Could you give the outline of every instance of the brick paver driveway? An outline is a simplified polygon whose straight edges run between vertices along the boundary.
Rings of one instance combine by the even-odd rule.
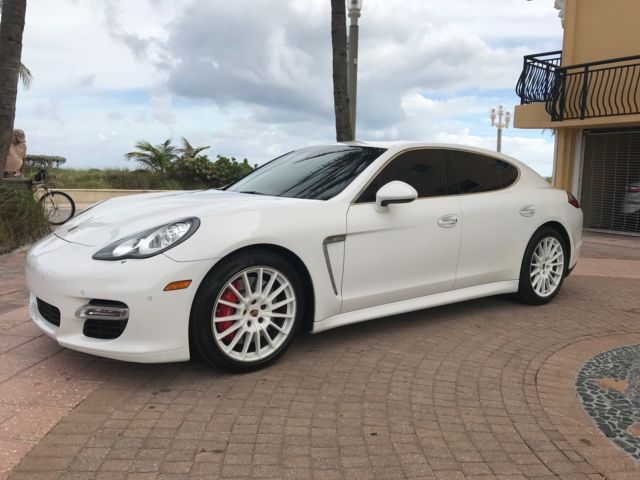
[[[28,323],[21,254],[0,257],[0,442],[0,477],[10,469],[9,478],[139,479],[168,478],[374,478],[511,479],[534,478],[640,478],[635,462],[605,438],[583,411],[574,392],[574,376],[586,359],[613,346],[640,343],[640,240],[590,236],[581,263],[551,306],[525,307],[506,297],[490,298],[388,318],[299,338],[285,357],[271,368],[247,375],[231,375],[209,369],[197,362],[167,365],[132,365],[63,350]]]

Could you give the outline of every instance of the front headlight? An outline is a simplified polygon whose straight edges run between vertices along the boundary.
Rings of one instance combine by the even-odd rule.
[[[102,249],[93,255],[93,259],[102,260],[139,259],[150,257],[161,253],[179,244],[187,239],[196,231],[200,224],[199,218],[192,217],[184,219],[139,233],[119,240]]]

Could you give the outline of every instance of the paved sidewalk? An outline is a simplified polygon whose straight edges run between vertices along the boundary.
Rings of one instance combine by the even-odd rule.
[[[28,298],[24,276],[24,261],[22,252],[10,255],[0,256],[0,479],[56,425],[63,417],[103,383],[125,386],[137,383],[142,375],[139,366],[113,362],[62,348],[46,336],[29,320],[27,304]]]
[[[636,462],[602,435],[577,401],[573,381],[582,364],[598,352],[617,346],[640,342],[640,240],[588,236],[581,263],[552,304],[540,307],[526,307],[506,297],[495,297],[393,317],[299,338],[284,358],[268,369],[245,375],[228,375],[195,362],[161,365],[136,365],[96,358],[62,349],[32,326],[28,320],[21,254],[0,257],[0,474],[12,468],[9,479],[58,478],[134,479],[225,478],[338,478],[521,479],[525,478],[610,479],[640,478]]]

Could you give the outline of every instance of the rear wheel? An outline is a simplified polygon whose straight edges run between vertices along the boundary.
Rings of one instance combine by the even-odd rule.
[[[521,268],[518,295],[521,300],[530,304],[544,304],[552,300],[561,288],[567,269],[568,260],[565,242],[561,235],[553,228],[545,227],[537,231],[531,239],[526,249]]]
[[[264,367],[279,358],[288,348],[301,321],[304,300],[301,280],[296,271],[286,260],[270,252],[257,250],[245,252],[222,261],[207,275],[195,298],[191,314],[190,331],[192,347],[209,364],[240,372],[253,370]]]
[[[75,213],[75,204],[71,197],[64,192],[56,191],[49,191],[38,200],[43,209],[46,218],[51,225],[61,225],[71,219]]]

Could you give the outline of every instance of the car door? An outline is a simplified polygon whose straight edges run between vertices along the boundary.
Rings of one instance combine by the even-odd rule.
[[[535,206],[528,194],[509,187],[515,184],[519,177],[519,169],[507,161],[495,157],[462,150],[448,150],[447,155],[455,171],[461,215],[462,238],[455,285],[456,289],[501,281],[514,280],[518,278],[527,233],[532,229],[527,225],[534,221]]]
[[[424,296],[453,289],[460,242],[460,228],[458,222],[460,208],[455,196],[450,195],[450,181],[444,152],[440,149],[413,149],[402,153],[389,162],[374,178],[348,209],[342,290],[343,312]],[[418,198],[410,203],[390,205],[386,212],[377,212],[375,202],[375,195],[379,188],[394,180],[403,181],[414,187],[418,193]]]

